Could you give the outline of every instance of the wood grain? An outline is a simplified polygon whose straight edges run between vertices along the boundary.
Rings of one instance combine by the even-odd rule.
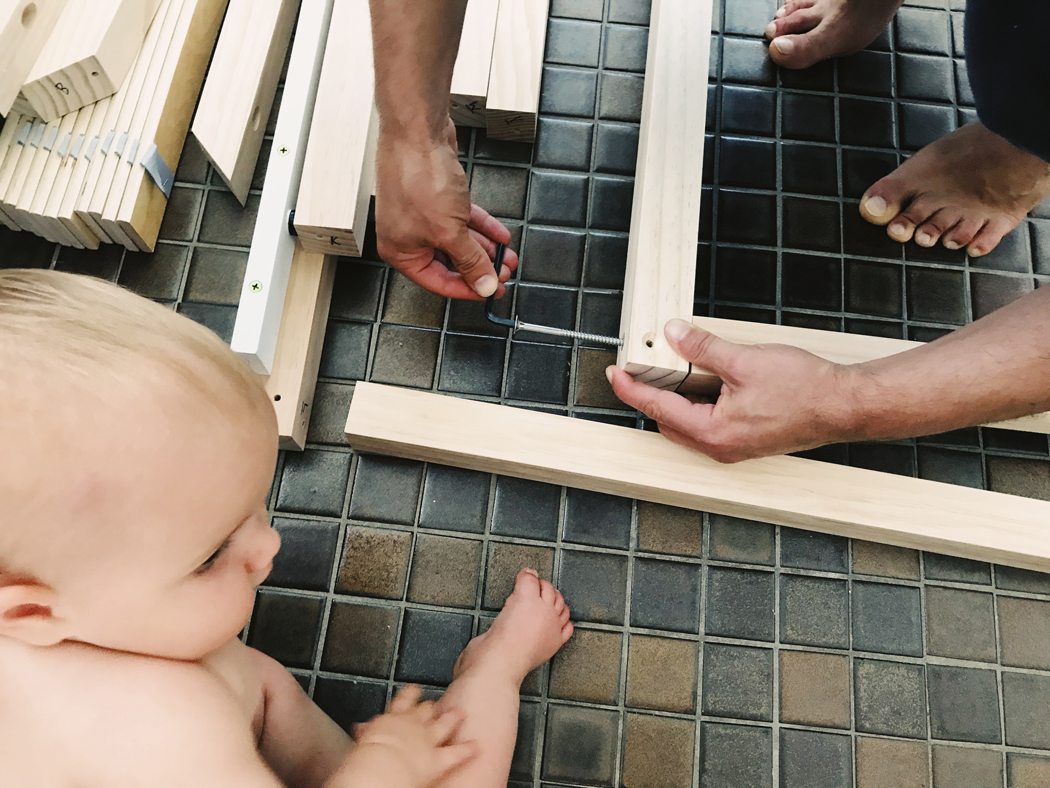
[[[535,139],[549,4],[549,0],[500,0],[496,24],[486,104],[486,122],[489,137],[501,139],[530,142]]]
[[[621,335],[624,340],[616,363],[637,379],[663,389],[675,389],[688,374],[688,364],[675,353],[663,336],[663,327],[671,318],[687,318],[692,315],[703,167],[703,149],[707,96],[711,0],[653,0],[651,20],[621,322]]]
[[[466,9],[458,53],[454,68],[451,86],[450,117],[458,125],[486,128],[486,108],[489,79],[491,69],[497,14],[501,0],[467,0]]]
[[[295,0],[230,0],[227,12],[192,126],[192,131],[204,152],[241,204],[245,204],[255,169],[282,68],[286,57],[299,3]]]
[[[677,506],[972,559],[1012,565],[1038,571],[1050,571],[1050,502],[791,457],[767,458],[726,466],[650,432],[486,403],[361,382],[356,385],[345,432],[357,451],[374,452],[503,474]]]
[[[26,79],[45,46],[66,4],[66,0],[0,0],[0,115],[7,116]]]

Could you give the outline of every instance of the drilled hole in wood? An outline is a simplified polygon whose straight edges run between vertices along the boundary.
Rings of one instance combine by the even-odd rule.
[[[259,130],[261,119],[261,114],[260,109],[257,105],[253,110],[250,122],[253,129],[257,131]]]
[[[277,402],[281,401],[281,395],[279,394],[275,395],[274,396],[274,401]]]
[[[91,74],[92,77],[97,77],[99,76],[99,72],[97,71],[93,71]]]
[[[654,348],[655,335],[653,333],[649,333],[645,335],[644,334],[643,339],[644,343],[647,348]]]
[[[33,24],[37,15],[37,7],[35,3],[29,3],[23,10],[21,17],[21,22],[22,26],[27,28]]]

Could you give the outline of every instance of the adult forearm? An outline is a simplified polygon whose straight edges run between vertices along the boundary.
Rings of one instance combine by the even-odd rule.
[[[920,348],[853,367],[852,384],[847,390],[852,401],[848,439],[892,439],[933,433],[999,421],[1050,410],[1050,288],[1043,288],[957,331]]]
[[[447,131],[450,86],[465,12],[466,0],[370,0],[376,80],[376,101],[384,134],[403,135],[411,138],[426,137],[432,139],[441,138]]]

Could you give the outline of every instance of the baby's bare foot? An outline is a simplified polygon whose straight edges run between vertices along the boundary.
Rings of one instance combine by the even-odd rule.
[[[456,678],[467,672],[484,671],[505,677],[518,686],[529,672],[551,658],[572,635],[573,625],[569,620],[570,612],[561,593],[548,581],[539,579],[535,570],[525,568],[517,576],[514,590],[489,630],[471,641],[460,656],[453,671]]]
[[[772,41],[769,50],[770,57],[781,66],[796,69],[805,68],[825,59],[852,54],[863,49],[876,39],[899,8],[904,0],[788,0],[787,4],[778,10],[776,17],[767,27],[766,34]]]
[[[889,225],[886,232],[896,241],[905,242],[913,238],[921,246],[932,247],[940,238],[948,249],[965,248],[971,257],[987,254],[1024,219],[1027,213],[1050,193],[1050,164],[1014,146],[979,123],[962,127],[922,149],[907,160],[895,171],[870,187],[862,199],[859,210],[866,220],[878,225]]]

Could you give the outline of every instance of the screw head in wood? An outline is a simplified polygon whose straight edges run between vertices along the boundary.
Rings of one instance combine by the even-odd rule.
[[[254,293],[258,293],[262,291],[263,287],[262,283],[257,280],[253,280],[249,285],[250,290]]]

